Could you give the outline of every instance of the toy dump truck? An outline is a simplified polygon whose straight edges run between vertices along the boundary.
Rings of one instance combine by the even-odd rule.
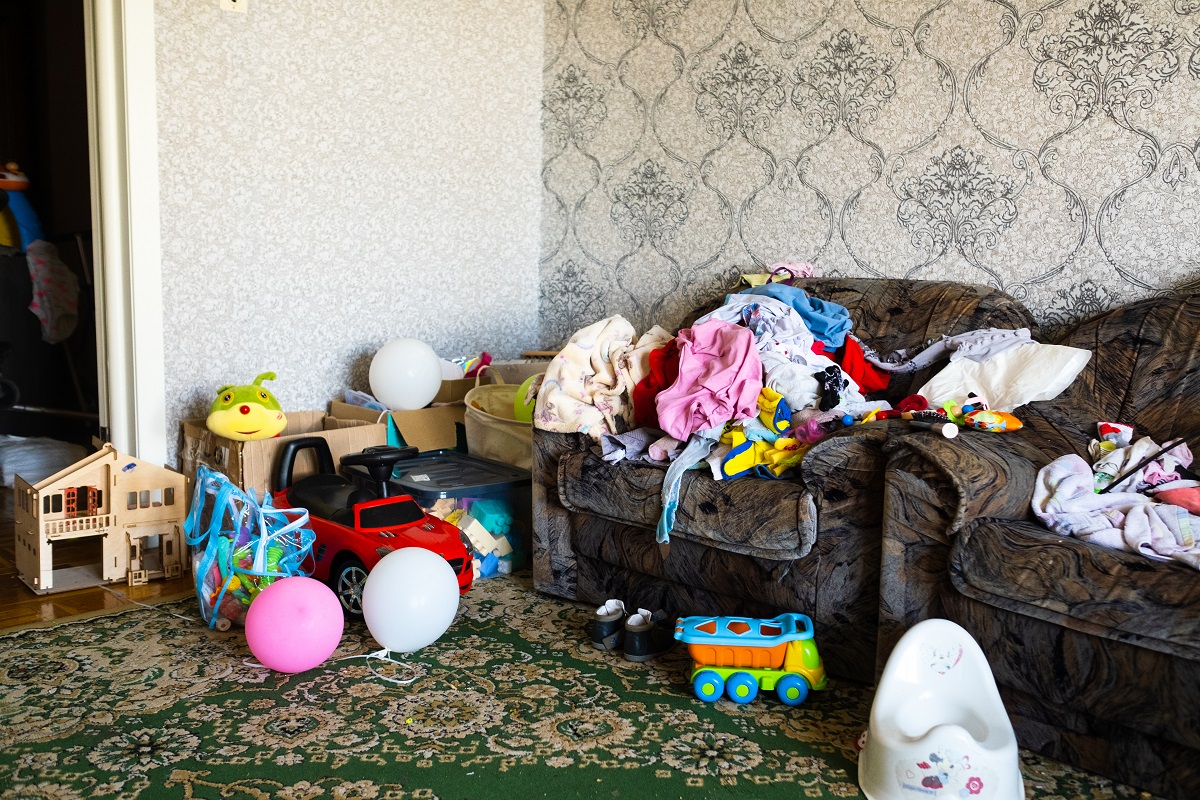
[[[772,619],[736,617],[684,617],[677,621],[674,638],[686,644],[694,663],[692,682],[696,697],[712,703],[724,693],[735,703],[749,703],[757,696],[759,689],[775,691],[781,702],[793,707],[802,704],[811,690],[824,690],[827,684],[826,674],[813,637],[813,623],[807,615],[787,612]]]

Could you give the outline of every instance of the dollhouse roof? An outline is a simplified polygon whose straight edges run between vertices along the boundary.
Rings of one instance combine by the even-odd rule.
[[[137,458],[119,453],[111,443],[106,443],[100,450],[82,459],[35,484],[32,488],[40,492],[50,488],[74,475],[99,465],[108,460],[121,463],[123,469],[131,464],[137,466],[142,475],[147,471],[165,472],[182,479],[182,475],[164,467],[155,465]]]

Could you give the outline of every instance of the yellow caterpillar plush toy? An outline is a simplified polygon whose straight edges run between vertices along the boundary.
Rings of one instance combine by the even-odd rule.
[[[257,376],[252,385],[223,386],[219,389],[206,421],[206,427],[218,435],[232,440],[243,441],[274,437],[286,427],[286,418],[279,403],[269,390],[261,385],[264,380],[276,380],[276,375],[272,371]]]

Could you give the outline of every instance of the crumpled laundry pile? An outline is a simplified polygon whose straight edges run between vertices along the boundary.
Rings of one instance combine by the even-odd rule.
[[[750,474],[767,478],[789,478],[811,444],[844,425],[892,410],[888,401],[868,401],[865,395],[886,389],[893,372],[919,369],[937,360],[980,362],[1007,351],[1044,347],[1031,342],[1028,331],[981,330],[931,343],[926,352],[879,355],[854,335],[848,309],[812,296],[795,286],[769,280],[726,296],[722,305],[673,336],[657,325],[638,338],[632,325],[618,314],[578,330],[550,363],[543,378],[533,416],[533,426],[546,431],[589,434],[606,461],[636,460],[667,465],[658,538],[666,542],[673,523],[680,481],[687,470],[707,466],[716,481]],[[792,274],[812,273],[810,265],[785,265]]]
[[[1135,552],[1156,560],[1177,560],[1200,569],[1200,481],[1189,469],[1193,459],[1190,448],[1180,439],[1159,446],[1149,436],[1133,440],[1133,428],[1116,423],[1099,422],[1099,436],[1088,448],[1095,462],[1089,466],[1084,458],[1073,454],[1060,457],[1040,470],[1032,499],[1033,512],[1050,530],[1104,546]]]

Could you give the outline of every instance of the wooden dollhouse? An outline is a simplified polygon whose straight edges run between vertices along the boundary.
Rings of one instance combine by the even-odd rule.
[[[120,581],[136,586],[154,578],[180,577],[188,564],[182,527],[186,512],[184,475],[117,452],[110,443],[101,450],[32,486],[17,475],[14,486],[16,563],[20,579],[36,593],[43,594]],[[99,543],[100,563],[55,567],[55,544],[95,536]]]

